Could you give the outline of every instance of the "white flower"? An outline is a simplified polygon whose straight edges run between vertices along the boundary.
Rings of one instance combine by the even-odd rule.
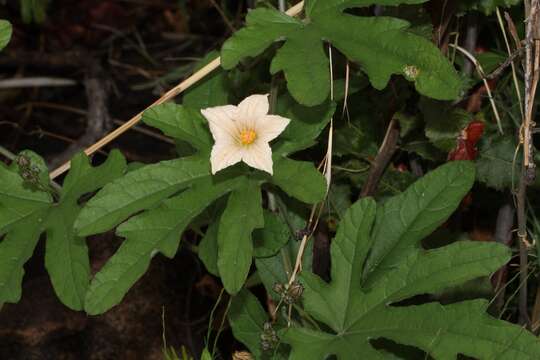
[[[215,141],[210,158],[211,162],[212,174],[241,161],[254,168],[273,174],[272,152],[269,143],[285,130],[290,121],[289,119],[275,115],[268,115],[269,107],[268,95],[252,95],[243,100],[238,106],[228,105],[209,108],[200,110],[209,123],[210,130]]]

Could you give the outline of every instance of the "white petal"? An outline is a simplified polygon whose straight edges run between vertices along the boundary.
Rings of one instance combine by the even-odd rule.
[[[208,121],[210,130],[215,141],[225,140],[229,142],[237,137],[238,132],[236,123],[235,122],[235,118],[238,111],[238,107],[231,105],[224,106],[221,106],[204,109],[200,111]]]
[[[274,139],[278,136],[283,132],[290,122],[290,119],[285,118],[277,115],[267,115],[256,120],[255,130],[257,134],[257,137],[263,141],[268,142]]]
[[[251,95],[242,101],[238,106],[238,115],[237,119],[242,122],[245,126],[249,127],[253,126],[253,122],[258,118],[265,116],[269,110],[269,104],[268,95]]]
[[[233,165],[241,161],[243,156],[243,148],[235,143],[233,142],[216,142],[212,149],[210,158],[212,174],[214,174],[221,170],[225,168]]]
[[[256,141],[249,146],[245,148],[242,159],[245,163],[252,167],[266,172],[273,175],[273,169],[272,152],[269,144],[263,141]]]

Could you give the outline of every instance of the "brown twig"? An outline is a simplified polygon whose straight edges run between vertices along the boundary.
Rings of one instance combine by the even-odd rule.
[[[235,32],[236,30],[234,26],[225,13],[219,4],[214,0],[210,0],[210,1],[214,7],[218,12],[223,20],[225,24],[230,31],[231,32]]]
[[[465,38],[464,47],[468,52],[474,56],[476,49],[478,37],[478,16],[474,12],[467,15],[467,29]],[[463,68],[463,72],[467,75],[471,75],[476,65],[470,59],[466,59],[469,61],[465,61]]]
[[[499,208],[497,217],[494,237],[496,242],[509,246],[510,246],[513,237],[512,232],[514,225],[515,212],[514,207],[510,204],[505,204]],[[508,270],[506,265],[505,265],[494,274],[495,285],[494,285],[496,296],[494,303],[499,313],[504,306],[505,298],[505,288],[504,280]]]
[[[527,186],[534,180],[535,166],[532,139],[532,131],[535,125],[532,119],[533,114],[534,98],[539,78],[538,73],[540,54],[540,43],[538,33],[540,4],[538,0],[527,0],[525,3],[526,14],[525,65],[525,88],[524,105],[525,113],[519,134],[520,143],[523,147],[523,156],[524,160],[521,167],[521,173],[518,190],[516,195],[518,228],[520,271],[519,306],[519,323],[530,329],[531,324],[528,312],[527,299],[528,255],[528,249],[530,245],[528,241],[526,207]]]
[[[515,59],[522,55],[523,51],[523,47],[515,51],[501,64],[498,67],[485,77],[487,80],[491,80],[496,78],[500,76],[501,74],[507,67],[512,65]]]
[[[360,197],[372,196],[375,192],[378,186],[380,180],[384,172],[396,150],[400,133],[395,120],[393,117],[388,126],[386,134],[378,153],[370,169],[367,180],[362,189]]]

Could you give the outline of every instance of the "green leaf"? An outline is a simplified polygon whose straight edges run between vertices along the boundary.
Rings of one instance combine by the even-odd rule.
[[[81,236],[103,232],[112,228],[124,220],[133,213],[153,207],[164,199],[187,187],[194,182],[205,177],[210,174],[209,159],[195,156],[194,157],[184,158],[166,161],[146,166],[128,173],[123,177],[107,185],[88,202],[81,212],[75,223],[76,232]]]
[[[365,198],[353,205],[345,215],[339,227],[335,238],[331,246],[331,274],[338,274],[329,285],[311,273],[302,274],[303,281],[310,296],[306,293],[305,305],[306,309],[316,308],[315,312],[324,309],[322,313],[309,312],[316,318],[330,326],[335,330],[345,330],[353,319],[352,306],[347,305],[352,299],[348,295],[359,295],[359,286],[361,279],[363,265],[371,245],[372,240],[369,233],[376,216],[376,203],[370,198]],[[320,296],[312,295],[310,291],[316,291],[317,287],[320,291]],[[324,301],[329,304],[324,305]]]
[[[305,8],[306,8],[306,13],[310,16],[317,12],[323,13],[327,11],[332,8],[336,8],[341,11],[351,7],[360,7],[358,6],[366,7],[374,5],[381,5],[396,6],[402,4],[417,4],[426,2],[426,0],[307,0]]]
[[[417,116],[412,115],[402,112],[398,112],[393,115],[394,120],[398,120],[400,127],[400,135],[403,139],[408,135],[414,130],[419,127],[419,120]]]
[[[0,20],[0,50],[1,50],[6,47],[10,40],[12,35],[12,27],[9,21],[5,20]]]
[[[45,265],[56,293],[61,301],[70,308],[76,310],[82,310],[84,306],[84,300],[90,277],[90,266],[87,246],[84,238],[76,236],[73,227],[74,222],[80,211],[78,200],[82,195],[96,190],[119,177],[124,173],[126,166],[125,158],[115,149],[104,164],[93,169],[88,158],[83,152],[76,155],[71,162],[71,168],[64,182],[59,203],[50,210],[45,227],[47,235],[45,258]]]
[[[218,235],[219,223],[220,222],[216,221],[210,224],[204,236],[199,243],[198,252],[199,257],[205,266],[208,272],[216,276],[219,276],[219,272],[217,264],[218,258],[218,243],[217,239]]]
[[[255,296],[248,291],[244,289],[234,296],[232,300],[228,315],[229,322],[233,331],[234,337],[243,343],[258,360],[262,355],[261,341],[260,337],[263,330],[264,323],[268,320],[268,316]]]
[[[479,181],[484,183],[488,186],[498,190],[502,190],[511,187],[513,182],[513,176],[520,173],[521,155],[514,160],[514,155],[516,151],[516,145],[514,140],[510,137],[501,137],[488,141],[484,141],[480,143],[479,150],[479,154],[476,162],[477,178]]]
[[[188,143],[198,150],[209,151],[213,143],[213,141],[209,132],[206,120],[198,110],[171,103],[164,103],[166,104],[157,105],[144,112],[142,119],[147,125],[160,129],[163,133],[176,139],[184,141]]]
[[[282,247],[278,253],[273,256],[264,258],[256,258],[255,263],[259,276],[269,295],[278,303],[281,297],[273,290],[275,283],[286,284],[293,269],[299,249],[301,243],[298,239],[296,233],[300,230],[306,228],[306,219],[307,215],[297,213],[292,206],[285,206],[279,198],[276,198],[278,205],[280,219],[289,226],[289,240],[286,246]],[[309,241],[304,251],[302,270],[311,271],[312,266],[313,242]]]
[[[200,109],[229,104],[229,89],[226,72],[220,69],[210,74],[186,91],[183,97],[183,105],[195,109]],[[212,51],[205,56],[198,64],[195,69],[196,70],[200,69],[220,55],[217,51]]]
[[[446,164],[431,172],[416,182],[403,193],[390,199],[378,208],[377,221],[373,229],[374,245],[366,264],[364,276],[369,283],[373,283],[386,271],[393,268],[409,253],[420,247],[420,241],[432,232],[450,216],[470,189],[475,180],[475,171],[474,166],[471,162],[463,161],[455,161]]]
[[[89,160],[84,154],[77,154],[72,160],[72,166],[66,178],[57,203],[53,203],[51,196],[48,192],[34,189],[24,182],[19,174],[20,169],[14,164],[11,171],[0,165],[0,180],[3,186],[0,192],[0,234],[7,232],[6,237],[0,243],[0,302],[15,302],[20,299],[21,289],[20,285],[24,274],[23,264],[30,258],[42,232],[46,232],[45,264],[56,294],[65,305],[74,310],[81,310],[89,281],[90,269],[87,246],[84,239],[76,236],[73,229],[73,224],[80,211],[79,198],[86,193],[94,191],[123,174],[126,166],[123,156],[117,151],[113,151],[105,163],[97,168],[91,167]],[[43,159],[36,154],[25,150],[20,155],[30,160],[30,166],[39,170],[39,177],[44,188],[49,181],[49,175]]]
[[[212,356],[207,348],[204,348],[203,353],[201,355],[201,360],[212,360]]]
[[[44,22],[46,18],[46,11],[48,6],[49,0],[20,0],[21,12],[22,18],[25,23],[30,23],[34,22],[40,24]]]
[[[433,32],[433,27],[430,12],[426,11],[425,7],[421,4],[419,5],[405,5],[382,7],[382,13],[378,16],[388,16],[397,17],[406,20],[412,24],[408,30],[408,31],[425,38],[431,41]]]
[[[320,134],[330,121],[336,109],[336,104],[331,102],[326,102],[320,105],[312,107],[301,106],[288,96],[284,96],[279,99],[277,106],[277,113],[292,120],[284,131],[280,136],[277,143],[273,148],[275,154],[280,154],[287,155],[313,146]]]
[[[180,237],[193,218],[200,214],[208,205],[220,197],[233,190],[238,184],[237,179],[221,179],[216,184],[217,178],[207,177],[194,184],[191,188],[176,196],[166,201],[159,207],[132,218],[117,229],[117,234],[126,238],[118,250],[95,276],[86,295],[85,309],[87,313],[94,315],[101,314],[120,302],[127,292],[134,284],[147,270],[151,260],[157,253],[161,253],[170,258],[174,257],[180,243]]]
[[[253,230],[264,226],[264,221],[262,207],[261,191],[258,184],[252,180],[246,179],[240,187],[233,191],[229,197],[227,205],[224,212],[221,217],[218,232],[218,269],[225,289],[231,294],[236,294],[242,287],[247,277],[252,261],[253,248],[252,235]]]
[[[0,243],[0,303],[8,302],[13,303],[18,302],[21,297],[21,285],[25,271],[24,270],[24,265],[30,258],[39,239],[42,229],[42,224],[46,215],[45,211],[41,210],[19,219]]]
[[[32,189],[26,185],[20,175],[16,171],[11,171],[4,166],[0,166],[0,182],[2,185],[0,188],[0,235],[17,226],[19,222],[35,215],[48,208],[52,202],[52,197],[48,193]]]
[[[409,22],[389,17],[362,17],[343,13],[348,8],[369,6],[374,3],[396,5],[400,3],[417,4],[425,1],[313,1],[307,1],[305,6],[307,18],[304,22],[271,9],[257,9],[249,12],[247,18],[247,26],[237,32],[224,43],[222,50],[222,64],[225,69],[233,69],[243,58],[258,56],[274,42],[285,40],[284,44],[277,52],[271,66],[272,73],[283,70],[288,83],[289,92],[301,104],[311,106],[319,104],[328,98],[330,87],[327,55],[322,41],[328,41],[351,60],[360,63],[375,88],[380,89],[384,88],[393,74],[400,74],[414,83],[418,92],[433,98],[450,100],[458,97],[462,87],[461,81],[450,63],[430,41],[408,30]]]
[[[306,203],[313,204],[322,201],[326,193],[326,181],[323,175],[317,171],[313,163],[293,160],[276,156],[274,156],[274,175],[269,180],[291,196]]]
[[[468,11],[475,10],[483,12],[484,14],[488,16],[494,13],[497,7],[510,7],[518,4],[522,2],[521,0],[464,0],[459,3],[460,7],[462,11]]]
[[[332,184],[329,189],[327,200],[327,207],[325,211],[326,212],[331,215],[335,215],[337,219],[341,219],[345,212],[351,205],[351,186],[344,184]]]
[[[48,193],[31,188],[25,184],[18,172],[10,170],[2,164],[0,168],[0,215],[0,236],[8,233],[0,243],[0,303],[7,302],[18,302],[21,296],[21,284],[24,274],[24,265],[31,256],[39,239],[48,210],[52,203],[52,197]]]
[[[432,250],[423,250],[411,243],[400,253],[401,261],[393,261],[395,266],[378,277],[378,281],[362,285],[361,278],[367,255],[377,247],[379,241],[377,227],[380,223],[392,228],[392,220],[400,215],[377,210],[373,200],[366,198],[355,203],[343,218],[331,247],[331,280],[328,284],[314,274],[304,271],[299,275],[304,288],[303,307],[310,316],[326,325],[325,331],[296,326],[280,332],[282,341],[291,345],[292,349],[289,359],[305,359],[322,360],[333,355],[342,360],[362,358],[371,359],[397,358],[370,344],[372,339],[388,339],[397,343],[419,348],[435,359],[455,359],[460,354],[475,358],[488,359],[500,357],[508,358],[533,359],[540,356],[540,344],[533,335],[517,326],[492,318],[486,312],[488,303],[483,300],[468,301],[447,305],[435,303],[393,306],[393,304],[420,294],[432,294],[444,289],[494,272],[510,259],[510,251],[505,245],[463,241]],[[422,204],[424,198],[440,190],[442,175],[450,176],[471,168],[471,163],[462,162],[446,165],[420,180],[401,196],[388,200],[385,204],[400,202],[405,198],[413,204]],[[421,216],[429,220],[416,222],[431,229],[434,216],[425,211]],[[463,182],[462,187],[461,193],[465,193],[471,185]],[[403,208],[401,214],[406,222],[407,209]],[[415,230],[423,234],[424,230],[420,228]],[[446,191],[456,192],[447,186]]]
[[[327,99],[330,89],[330,82],[329,61],[326,55],[325,50],[321,41],[321,35],[308,27],[302,27],[296,31],[288,34],[286,43],[278,50],[271,64],[270,72],[273,74],[283,71],[287,81],[289,90],[291,94],[302,94],[301,103],[310,106],[321,104]],[[309,86],[310,92],[305,92],[305,86]],[[309,63],[306,67],[306,62],[309,58]]]
[[[275,255],[288,241],[290,233],[288,226],[280,217],[275,214],[265,210],[264,215],[264,228],[255,230],[253,234],[254,251],[253,253],[254,257],[269,257]]]
[[[448,152],[455,148],[457,139],[462,129],[466,128],[469,123],[473,120],[473,116],[468,112],[459,108],[453,108],[450,103],[445,103],[423,98],[420,102],[420,109],[423,114],[426,125],[425,130],[425,135],[431,140],[432,144],[443,151]]]
[[[76,202],[78,198],[87,193],[93,192],[119,177],[126,170],[127,166],[126,161],[121,152],[117,150],[112,150],[105,163],[98,167],[94,168],[90,165],[89,158],[82,153],[76,154],[71,161],[71,165],[70,170],[63,183],[61,194],[61,202]]]
[[[246,20],[247,26],[234,34],[234,36],[224,43],[221,53],[222,59],[222,66],[226,69],[230,69],[236,66],[241,60],[247,56],[253,57],[260,54],[284,34],[295,31],[302,27],[302,23],[298,20],[282,13],[271,9],[257,9],[249,11]]]

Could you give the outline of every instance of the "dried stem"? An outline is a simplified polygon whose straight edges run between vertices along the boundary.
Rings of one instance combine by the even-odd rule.
[[[523,117],[523,105],[522,101],[521,92],[519,89],[519,84],[517,81],[517,74],[515,71],[515,66],[514,62],[517,58],[521,56],[523,52],[523,47],[510,54],[508,58],[494,70],[490,74],[486,75],[486,80],[490,80],[498,78],[505,69],[510,65],[513,69],[513,75],[515,73],[516,77],[514,82],[516,89],[517,96],[520,103],[520,111]]]
[[[86,155],[91,155],[114,140],[135,125],[140,121],[144,112],[145,111],[153,106],[167,102],[186,90],[204,78],[209,74],[220,66],[222,58],[218,57],[185,80],[167,92],[152,104],[142,111],[137,114],[124,124],[85,150]],[[68,161],[50,173],[51,179],[58,177],[70,168],[70,162]],[[290,16],[296,16],[302,11],[304,2],[302,1],[289,9],[286,14]]]
[[[516,195],[518,228],[520,271],[519,304],[519,322],[524,325],[529,329],[531,325],[528,312],[527,299],[528,255],[528,247],[530,246],[528,240],[526,206],[527,186],[534,180],[535,166],[532,139],[532,131],[535,125],[532,118],[533,114],[534,98],[538,81],[538,73],[540,54],[540,42],[536,39],[540,38],[537,33],[539,24],[538,18],[540,7],[539,0],[525,0],[526,20],[525,61],[525,87],[524,104],[525,114],[522,123],[519,135],[520,141],[523,147],[523,152],[524,158],[521,170],[518,191]]]
[[[474,55],[477,44],[478,34],[478,16],[474,13],[472,13],[467,16],[467,29],[465,37],[464,48],[470,53]],[[463,68],[463,72],[467,75],[471,75],[476,64],[470,60],[465,62]]]
[[[493,112],[496,119],[499,130],[502,135],[504,133],[502,127],[501,121],[495,102],[492,95],[490,87],[487,81],[485,73],[481,65],[475,57],[465,49],[457,45],[450,44],[448,45],[452,47],[459,51],[474,64],[479,75],[484,83]]]
[[[393,117],[388,126],[386,134],[378,153],[370,169],[367,180],[364,185],[360,194],[360,197],[372,196],[375,192],[382,176],[397,148],[400,132],[396,125],[396,121]]]
[[[517,74],[514,62],[514,55],[518,56],[521,52],[521,49],[519,47],[513,55],[506,32],[499,9],[497,6],[496,11],[498,22],[502,32],[506,47],[509,58],[505,61],[504,66],[509,60],[512,71],[512,76],[515,89],[519,104],[521,116],[524,117],[524,112],[521,93],[519,86],[519,83],[517,78]]]
[[[219,4],[214,0],[210,0],[210,1],[214,7],[218,12],[222,18],[225,24],[231,32],[235,32],[236,30],[234,26],[225,13]]]
[[[496,242],[509,246],[510,246],[513,237],[512,230],[514,227],[515,211],[513,206],[510,202],[500,207],[497,217],[494,237]],[[506,289],[504,282],[508,270],[507,265],[505,265],[494,274],[495,284],[495,291],[496,295],[494,301],[497,311],[500,312],[504,306]]]

